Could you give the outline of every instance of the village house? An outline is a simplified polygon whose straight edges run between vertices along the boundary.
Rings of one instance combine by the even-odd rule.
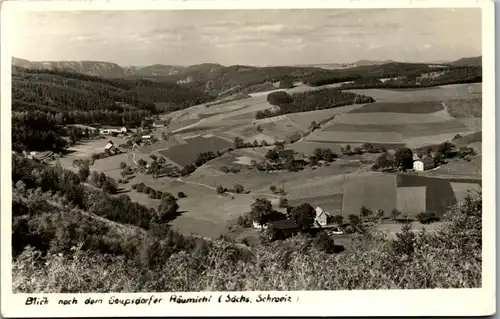
[[[110,154],[115,154],[119,152],[119,149],[116,147],[115,147],[113,142],[112,141],[108,141],[108,142],[104,148],[104,151]]]
[[[165,126],[165,122],[163,121],[157,121],[159,120],[153,122],[153,127],[156,128],[163,127]]]
[[[423,171],[431,169],[435,167],[434,163],[434,159],[430,156],[425,156],[422,158],[418,158],[414,159],[413,165],[413,169],[416,171]]]
[[[107,135],[114,133],[120,134],[124,134],[128,132],[128,130],[126,127],[123,127],[119,128],[113,128],[101,129],[99,130],[100,134]]]
[[[328,213],[324,211],[323,210],[322,208],[318,207],[316,207],[315,212],[316,210],[315,222],[318,226],[322,227],[327,225],[328,223]]]

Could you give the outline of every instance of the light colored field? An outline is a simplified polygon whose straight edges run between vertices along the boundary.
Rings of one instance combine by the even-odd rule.
[[[160,141],[156,143],[150,145],[137,148],[137,151],[147,154],[172,147],[173,147],[180,144],[176,138],[172,137],[168,139],[170,140],[164,141]]]
[[[468,194],[473,195],[477,192],[481,190],[481,186],[475,183],[461,183],[451,182],[450,184],[456,197],[458,203],[464,200]]]
[[[465,176],[466,177],[472,177],[481,178],[482,174],[482,156],[478,155],[471,158],[470,162],[460,159],[453,160],[446,164],[441,166],[435,170],[429,171],[424,173],[430,176],[435,175],[444,175],[454,177],[454,176],[459,177]]]
[[[120,164],[121,162],[125,162],[128,166],[133,164],[130,154],[124,153],[121,154],[102,159],[96,160],[90,168],[91,170],[95,170],[99,172],[103,172],[107,175],[113,174],[112,172],[116,173],[114,177],[118,176],[118,178],[121,178],[120,171],[121,173]]]
[[[363,143],[367,142],[372,143],[402,143],[403,139],[401,135],[397,133],[391,132],[357,132],[333,131],[318,131],[320,130],[312,132],[305,140],[307,141],[320,142],[351,143]]]
[[[462,84],[441,86],[441,87],[417,89],[410,89],[392,90],[374,89],[346,90],[354,93],[368,95],[366,96],[371,96],[378,102],[405,102],[410,101],[414,102],[423,101],[443,101],[448,100],[471,99],[476,97],[482,93],[482,83],[477,84]]]
[[[58,160],[64,168],[71,168],[74,159],[81,159],[90,158],[92,154],[96,153],[100,153],[104,151],[104,148],[109,141],[111,141],[117,146],[126,142],[126,140],[118,137],[109,136],[104,139],[99,139],[88,141],[81,141],[67,150],[71,152]]]
[[[394,133],[398,134],[403,138],[407,138],[423,136],[431,134],[432,135],[449,133],[462,132],[468,130],[460,121],[454,119],[442,122],[421,123],[405,124],[401,124],[397,122],[390,124],[356,124],[334,123],[323,129],[323,132],[331,131],[342,132],[366,133],[368,135],[375,133]]]
[[[405,124],[416,124],[425,123],[442,122],[454,119],[445,110],[426,114],[391,113],[390,112],[382,113],[347,113],[338,115],[331,123],[356,124],[356,125],[373,124],[382,125]]]
[[[266,193],[270,193],[269,188],[272,184],[279,188],[284,186],[287,193],[287,198],[293,199],[341,193],[343,180],[342,174],[356,171],[360,167],[359,163],[348,163],[342,159],[327,166],[313,170],[308,168],[298,172],[278,171],[280,172],[264,172],[243,170],[237,174],[230,174],[215,177],[208,175],[201,170],[196,171],[188,177],[184,178],[187,181],[201,183],[211,185],[223,185],[226,187],[232,187],[236,183],[241,184],[247,189],[257,194]],[[203,166],[204,167],[209,164],[212,166],[212,160]]]
[[[459,118],[461,119],[457,119],[461,122],[466,126],[472,131],[481,131],[482,129],[482,118]]]
[[[358,104],[356,105],[351,105],[345,106],[329,109],[297,113],[293,113],[285,115],[288,118],[294,122],[305,130],[309,128],[312,121],[319,123],[336,115],[348,112],[363,106],[363,104]]]
[[[471,132],[467,130],[462,131],[458,131],[451,133],[447,133],[432,135],[420,136],[416,137],[412,137],[404,139],[404,143],[406,143],[407,147],[412,148],[416,148],[424,146],[438,144],[447,141],[452,141],[453,137],[457,134],[464,135],[470,134]]]
[[[347,216],[351,214],[359,215],[361,207],[364,206],[370,209],[374,212],[379,209],[389,212],[396,207],[397,203],[396,190],[396,178],[394,175],[372,174],[361,174],[363,175],[353,176],[349,175],[344,187],[343,208],[343,216]]]
[[[397,191],[397,208],[402,214],[401,218],[406,215],[409,217],[413,217],[418,213],[426,211],[426,186],[420,187],[398,187],[396,193]]]

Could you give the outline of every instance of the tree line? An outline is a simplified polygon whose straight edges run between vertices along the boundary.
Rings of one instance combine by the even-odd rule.
[[[258,111],[256,114],[256,119],[261,119],[280,115],[326,109],[354,104],[371,103],[376,102],[373,98],[368,96],[360,95],[349,92],[344,92],[337,89],[327,89],[308,91],[291,95],[282,91],[270,93],[267,97],[267,101],[271,104],[278,107],[280,109],[270,109]]]

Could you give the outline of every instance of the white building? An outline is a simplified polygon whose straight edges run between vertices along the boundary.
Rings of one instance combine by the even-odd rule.
[[[328,222],[328,217],[327,213],[321,209],[323,208],[317,207],[315,211],[316,211],[316,215],[315,220],[320,226],[326,226]]]
[[[268,224],[267,226],[267,224],[262,225],[259,223],[255,221],[253,221],[253,227],[256,229],[265,229],[263,230],[267,229]]]
[[[413,165],[413,169],[416,171],[423,171],[434,168],[434,161],[432,157],[428,157],[428,156],[422,159],[418,159],[414,160]]]
[[[111,141],[110,141],[106,144],[105,149],[106,150],[111,150],[114,146],[113,142]]]

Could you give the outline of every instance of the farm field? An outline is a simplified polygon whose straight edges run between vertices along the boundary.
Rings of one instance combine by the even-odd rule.
[[[397,195],[397,209],[402,213],[402,217],[406,217],[411,219],[415,219],[415,217],[418,213],[426,211],[426,186],[416,186],[414,187],[398,187],[396,191]]]
[[[361,108],[353,110],[349,113],[400,113],[419,114],[423,114],[432,113],[440,111],[444,109],[444,107],[441,102],[437,101],[429,101],[415,102],[412,100],[404,102],[377,102],[370,104],[368,104]]]
[[[358,143],[372,143],[395,144],[394,147],[399,147],[404,146],[403,138],[400,134],[392,132],[364,132],[348,131],[348,132],[340,130],[332,131],[315,131],[305,138],[306,141],[317,142],[341,143],[345,144]]]
[[[443,165],[436,169],[431,171],[424,172],[425,175],[431,176],[436,175],[436,176],[441,175],[460,178],[461,177],[475,177],[481,180],[482,172],[482,155],[471,157],[471,161],[469,162],[462,160],[456,160],[450,161],[445,165]]]
[[[466,197],[468,195],[474,195],[474,193],[480,191],[481,189],[480,185],[476,183],[465,183],[451,182],[450,184],[455,194],[455,196],[457,200],[457,202],[463,201]]]
[[[259,162],[265,159],[264,155],[257,152],[252,149],[236,149],[212,160],[203,165],[200,169],[213,169],[217,171],[217,175],[224,174],[219,169],[224,166],[229,168],[236,167],[242,170],[247,169],[251,164],[252,159]]]
[[[394,102],[403,102],[412,101],[416,102],[421,101],[436,101],[470,99],[480,96],[482,93],[482,83],[473,83],[469,84],[446,85],[438,87],[430,88],[402,89],[355,89],[345,90],[358,94],[362,94],[373,97],[377,102],[385,102],[389,101]]]
[[[409,188],[421,187],[425,188],[425,206],[426,210],[434,211],[439,215],[443,214],[449,206],[456,204],[457,200],[449,180],[445,179],[414,175],[397,175],[397,188],[402,188],[411,187]]]
[[[285,116],[289,119],[294,122],[304,130],[307,130],[310,126],[311,122],[315,121],[316,123],[320,123],[337,115],[349,112],[356,109],[363,107],[363,104],[357,104],[353,105],[343,106],[340,107],[329,109],[312,111],[306,112],[286,114]]]
[[[396,188],[396,178],[394,175],[384,174],[373,174],[349,175],[345,184],[343,194],[343,211],[342,213],[345,219],[350,214],[359,215],[361,207],[364,206],[375,212],[379,209],[389,212],[396,207],[397,203]]]
[[[423,114],[399,113],[391,112],[369,113],[346,113],[338,115],[331,123],[353,124],[360,125],[382,125],[405,124],[412,124],[427,123],[442,122],[455,119],[444,110],[436,112]]]
[[[463,132],[469,129],[457,120],[447,120],[449,121],[427,123],[399,124],[357,124],[335,123],[323,129],[323,132],[333,131],[340,132],[359,132],[372,134],[373,133],[393,133],[400,134],[402,138],[409,138],[430,135]]]
[[[456,118],[466,118],[470,117],[481,118],[482,116],[482,98],[475,98],[468,100],[456,100],[448,101],[444,102],[448,111],[450,115]]]
[[[220,151],[226,148],[234,146],[230,142],[214,136],[206,138],[201,136],[184,140],[188,143],[184,145],[178,145],[168,149],[158,152],[162,155],[170,159],[181,166],[185,166],[194,162],[197,158],[200,153],[212,151],[213,152]]]
[[[406,147],[412,148],[410,149],[418,148],[430,145],[436,145],[443,142],[447,141],[451,141],[457,134],[464,135],[470,134],[471,132],[469,129],[464,131],[458,131],[451,133],[447,133],[432,135],[419,136],[406,138],[404,140]]]
[[[109,141],[111,141],[117,146],[126,142],[126,140],[122,138],[109,136],[104,139],[98,139],[86,141],[80,141],[75,144],[68,149],[68,153],[59,159],[59,161],[63,167],[68,168],[72,166],[73,160],[80,159],[89,158],[92,154],[96,153],[100,153],[104,151],[104,148]]]

